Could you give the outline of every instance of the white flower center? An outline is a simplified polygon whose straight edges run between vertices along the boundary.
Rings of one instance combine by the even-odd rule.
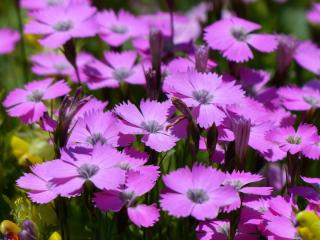
[[[189,191],[188,189],[187,196],[192,202],[197,204],[201,204],[208,201],[209,199],[209,198],[206,192],[202,189],[190,189]]]
[[[316,106],[319,102],[319,100],[311,96],[305,96],[304,95],[303,100],[312,106]]]
[[[87,180],[94,176],[95,175],[96,175],[99,170],[99,167],[97,165],[91,164],[84,164],[79,167],[81,168],[78,168],[78,173],[82,178]]]
[[[64,20],[66,21],[60,21],[55,24],[54,27],[55,30],[61,32],[65,32],[70,30],[71,28],[72,30],[73,25],[72,21],[68,20]]]
[[[87,142],[92,145],[94,146],[95,145],[98,143],[101,143],[102,145],[106,143],[107,141],[101,133],[95,133],[93,134],[87,138]]]
[[[293,144],[297,144],[295,145],[301,144],[302,139],[300,138],[302,137],[296,136],[290,136],[286,139],[288,143]]]
[[[115,33],[122,34],[124,34],[128,32],[128,28],[126,26],[122,25],[112,25],[111,27],[111,31]]]
[[[30,95],[27,96],[27,100],[31,101],[32,102],[39,102],[41,101],[44,94],[44,93],[38,90],[33,90],[35,91],[32,91]]]
[[[118,68],[120,69],[115,69],[112,74],[114,78],[120,82],[124,81],[126,79],[130,76],[132,75],[132,71],[130,69],[122,68]]]
[[[235,27],[231,29],[231,33],[233,37],[237,40],[241,42],[246,41],[247,39],[248,34],[247,34],[245,29],[241,27]]]
[[[197,90],[192,92],[192,94],[193,98],[201,104],[202,104],[206,105],[210,103],[213,98],[213,94],[212,96],[208,91],[203,89],[204,90]]]
[[[141,127],[145,130],[150,133],[156,133],[164,128],[156,121],[152,120],[151,120],[147,122],[143,122],[141,125]]]

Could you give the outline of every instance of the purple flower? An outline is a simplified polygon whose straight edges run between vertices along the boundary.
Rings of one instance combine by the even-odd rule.
[[[257,187],[245,186],[251,183],[258,182],[264,179],[263,178],[263,177],[257,174],[253,174],[248,172],[240,172],[234,171],[231,173],[227,173],[225,179],[223,183],[224,186],[230,186],[234,187],[237,191],[242,193],[245,194],[251,194],[256,195],[267,196],[271,194],[272,188],[270,187]]]
[[[132,38],[137,37],[145,31],[145,27],[142,21],[141,21],[130,13],[121,9],[118,14],[110,10],[105,11],[101,12],[97,15],[97,21],[99,25],[99,35],[105,42],[114,47],[118,47],[122,45],[127,41]]]
[[[320,50],[317,46],[317,45],[310,41],[305,41],[299,43],[294,55],[294,58],[298,64],[307,70],[317,75],[320,75]]]
[[[17,32],[11,29],[7,28],[1,28],[0,31],[0,40],[1,38],[0,45],[0,55],[3,54],[8,54],[12,52],[15,48],[16,43],[20,40],[20,34]]]
[[[150,191],[154,186],[159,175],[158,168],[157,166],[142,166],[133,171],[128,171],[125,185],[120,186],[117,190],[105,191],[97,193],[95,195],[94,201],[97,207],[103,211],[108,211],[110,210],[116,212],[120,211],[125,205],[128,210],[128,215],[131,221],[139,227],[150,227],[154,225],[154,223],[158,221],[159,217],[159,211],[154,204],[150,205],[140,204],[136,204],[136,199]]]
[[[47,203],[55,199],[58,195],[54,188],[54,184],[50,183],[51,178],[48,174],[52,166],[57,161],[50,161],[31,167],[31,173],[26,173],[21,177],[17,181],[17,186],[28,190],[28,195],[33,202],[43,204]]]
[[[85,114],[84,117],[79,119],[73,128],[71,132],[70,136],[68,140],[68,144],[82,146],[92,148],[99,143],[101,145],[108,144],[114,147],[119,146],[119,130],[118,121],[114,115],[110,112],[94,111],[90,111]]]
[[[311,10],[307,12],[307,16],[306,16],[308,21],[313,24],[317,24],[316,25],[320,24],[320,4],[318,3],[314,3]]]
[[[93,97],[91,97],[81,108],[76,114],[73,119],[73,126],[79,119],[84,118],[85,114],[92,111],[103,111],[106,107],[108,103],[109,102],[103,102]]]
[[[63,196],[72,196],[81,192],[83,185],[86,181],[90,181],[99,189],[116,189],[119,185],[124,183],[125,179],[125,171],[117,167],[119,160],[125,156],[121,153],[107,145],[96,145],[90,155],[83,153],[77,153],[69,149],[65,151],[62,151],[60,160],[56,161],[51,167],[50,171],[51,171],[52,182],[57,185],[56,187],[56,191]]]
[[[274,198],[269,201],[269,209],[263,214],[263,218],[266,222],[266,231],[264,234],[270,237],[274,237],[274,239],[284,239],[282,240],[296,239],[298,235],[295,225],[295,218],[293,210],[293,204],[282,197],[279,196]]]
[[[33,123],[38,121],[43,115],[47,111],[47,107],[45,105],[43,101],[57,98],[66,94],[71,90],[64,81],[58,81],[54,83],[52,79],[46,79],[41,81],[34,81],[27,84],[25,86],[23,89],[19,88],[14,90],[10,92],[4,101],[3,104],[7,109],[8,114],[13,117],[20,117],[21,120],[26,123]]]
[[[168,65],[165,70],[169,73],[167,74],[173,74],[177,72],[187,72],[191,69],[195,69],[195,56],[191,55],[185,58],[181,57],[173,59]],[[217,63],[209,59],[208,60],[207,67],[208,71],[217,66]]]
[[[263,177],[257,174],[252,174],[248,172],[240,172],[234,171],[231,173],[227,173],[225,179],[223,183],[224,186],[230,186],[234,188],[237,192],[244,194],[255,195],[268,196],[272,193],[272,188],[270,187],[260,187],[246,186],[249,184],[257,182],[263,180]],[[240,207],[241,203],[240,198],[239,201],[225,208],[225,211],[229,212]]]
[[[168,211],[171,216],[182,217],[192,216],[199,220],[213,219],[218,215],[220,206],[221,208],[239,201],[239,196],[232,186],[221,186],[225,179],[225,174],[210,167],[209,168],[199,165],[194,165],[191,170],[187,167],[178,169],[163,177],[164,183],[168,190],[164,193],[162,193],[160,203],[163,210]]]
[[[291,154],[296,154],[302,151],[307,147],[316,143],[318,140],[317,128],[315,126],[307,124],[301,124],[296,131],[293,127],[279,128],[272,130],[266,135],[266,139],[270,141],[279,146],[282,151],[287,152]]]
[[[71,76],[72,80],[76,80],[76,75],[75,70],[63,54],[61,54],[50,52],[40,53],[32,56],[31,58],[32,64],[33,62],[32,72],[38,75],[43,76],[59,75],[60,76]],[[86,64],[92,60],[92,56],[83,52],[77,55],[77,67],[82,68]],[[81,80],[83,80],[83,76],[80,76]]]
[[[223,221],[216,220],[212,221],[200,222],[196,229],[197,239],[202,240],[227,240],[228,237],[230,232],[230,222],[228,221]]]
[[[240,18],[234,17],[229,18],[220,20],[214,23],[205,29],[205,40],[212,49],[221,51],[224,57],[231,61],[240,62],[244,62],[249,60],[253,58],[253,54],[249,46],[251,46],[261,52],[271,52],[276,49],[277,45],[276,37],[272,35],[268,34],[260,34],[250,33],[253,31],[260,29],[261,25]]]
[[[292,86],[290,87],[284,87],[278,90],[278,94],[280,97],[284,106],[289,110],[300,111],[306,111],[311,109],[312,108],[319,108],[320,106],[320,91],[317,89],[306,86],[302,88],[294,87],[296,86]]]
[[[192,111],[199,125],[204,128],[209,128],[214,123],[219,126],[226,116],[224,110],[228,105],[240,103],[244,96],[244,94],[240,87],[233,82],[223,82],[220,76],[214,73],[203,74],[192,71],[190,71],[183,73],[176,73],[171,75],[165,79],[164,87],[167,92],[171,95],[178,97],[188,105],[188,106],[193,107]],[[232,98],[228,97],[232,94]]]
[[[62,6],[66,7],[67,6],[70,4],[89,4],[90,2],[90,0],[21,0],[20,3],[22,8],[24,8],[30,10],[39,10],[49,8],[49,7]]]
[[[92,89],[96,89],[106,87],[110,87],[112,88],[119,87],[121,83],[125,82],[131,84],[136,84],[141,85],[145,84],[145,78],[143,69],[141,64],[135,64],[137,53],[133,51],[127,51],[122,53],[110,52],[105,52],[105,58],[106,64],[98,60],[94,60],[89,64],[84,67],[84,72],[87,76],[88,80],[88,86]]]
[[[69,40],[73,38],[80,38],[91,37],[95,35],[97,31],[97,27],[94,16],[96,11],[96,9],[85,4],[80,5],[76,4],[72,4],[67,7],[59,6],[45,9],[38,11],[32,13],[33,20],[30,21],[25,27],[25,32],[31,34],[40,34],[45,36],[38,41],[44,46],[51,48],[56,48],[60,47],[64,44]]]
[[[155,150],[159,152],[167,151],[174,147],[178,139],[176,136],[174,136],[171,129],[166,130],[166,126],[169,125],[168,119],[173,115],[172,109],[172,105],[170,101],[160,102],[148,100],[140,102],[140,111],[136,106],[129,102],[120,104],[115,108],[115,112],[122,118],[120,127],[120,131],[125,134],[131,134],[144,135],[142,140],[146,145]]]

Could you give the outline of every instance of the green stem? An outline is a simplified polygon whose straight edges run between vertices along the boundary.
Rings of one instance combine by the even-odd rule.
[[[16,11],[18,22],[18,26],[21,39],[21,54],[22,58],[24,75],[24,80],[26,84],[29,80],[28,62],[26,51],[26,46],[24,36],[23,25],[21,13],[20,9],[20,5],[19,1],[16,1]]]

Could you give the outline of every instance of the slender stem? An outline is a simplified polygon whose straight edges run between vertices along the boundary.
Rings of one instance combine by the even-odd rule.
[[[172,49],[174,45],[174,15],[172,9],[170,9],[170,29],[171,33],[170,38]]]
[[[21,54],[22,58],[24,75],[24,80],[26,84],[29,80],[28,61],[26,51],[26,46],[24,36],[23,25],[21,13],[20,8],[20,1],[18,0],[16,2],[15,8],[16,6],[16,11],[18,22],[18,26],[21,39]]]

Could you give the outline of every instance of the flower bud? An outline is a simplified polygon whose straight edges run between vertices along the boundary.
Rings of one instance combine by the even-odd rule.
[[[208,129],[207,134],[207,149],[209,153],[209,159],[212,159],[212,157],[215,152],[218,139],[218,130],[215,124],[214,124]]]
[[[200,131],[197,125],[194,121],[189,121],[187,130],[188,140],[189,147],[191,151],[194,160],[197,154],[199,149],[200,137]]]
[[[154,100],[158,99],[159,94],[158,89],[157,79],[156,75],[156,71],[149,69],[146,73],[145,71],[146,85],[148,98]]]
[[[276,72],[273,80],[275,84],[279,86],[284,84],[286,80],[288,77],[289,68],[292,60],[293,60],[294,54],[298,44],[298,41],[293,37],[286,35],[279,35],[278,38],[277,59],[276,58],[277,62]]]
[[[35,224],[30,220],[25,220],[22,224],[22,229],[20,233],[19,234],[20,240],[36,240],[37,238],[37,232]]]
[[[72,66],[74,67],[76,74],[78,82],[79,83],[81,82],[80,77],[79,70],[77,64],[77,56],[76,47],[74,43],[73,39],[68,40],[63,46],[63,52],[65,56]]]
[[[209,48],[207,46],[203,45],[196,49],[195,56],[195,67],[197,71],[203,73],[207,72],[207,68],[208,58]]]
[[[56,130],[55,129],[54,135],[54,139],[55,149],[57,157],[61,156],[60,155],[60,149],[66,146],[68,140],[69,132],[70,128],[71,130],[71,123],[73,118],[82,107],[84,104],[88,102],[89,98],[81,98],[82,89],[78,87],[78,89],[73,97],[71,96],[66,96],[62,102],[59,111]]]
[[[242,118],[237,119],[232,122],[232,129],[234,134],[235,140],[235,159],[238,161],[237,164],[238,167],[242,168],[245,166],[244,161],[246,156],[250,134],[251,124],[250,120],[244,119],[246,118],[240,117]]]
[[[152,69],[156,71],[158,70],[156,69],[160,69],[162,53],[163,45],[163,36],[161,31],[155,28],[154,28],[150,30],[149,39],[150,48],[150,52],[152,60]]]
[[[188,106],[180,99],[176,97],[172,97],[171,100],[173,104],[177,109],[179,111],[190,121],[193,121],[193,117],[191,112]]]
[[[162,57],[163,43],[163,36],[160,30],[156,29],[152,29],[151,28],[149,37],[150,51],[152,63],[152,70],[155,71],[156,75],[156,82],[157,92],[160,92],[162,83],[161,64]]]

